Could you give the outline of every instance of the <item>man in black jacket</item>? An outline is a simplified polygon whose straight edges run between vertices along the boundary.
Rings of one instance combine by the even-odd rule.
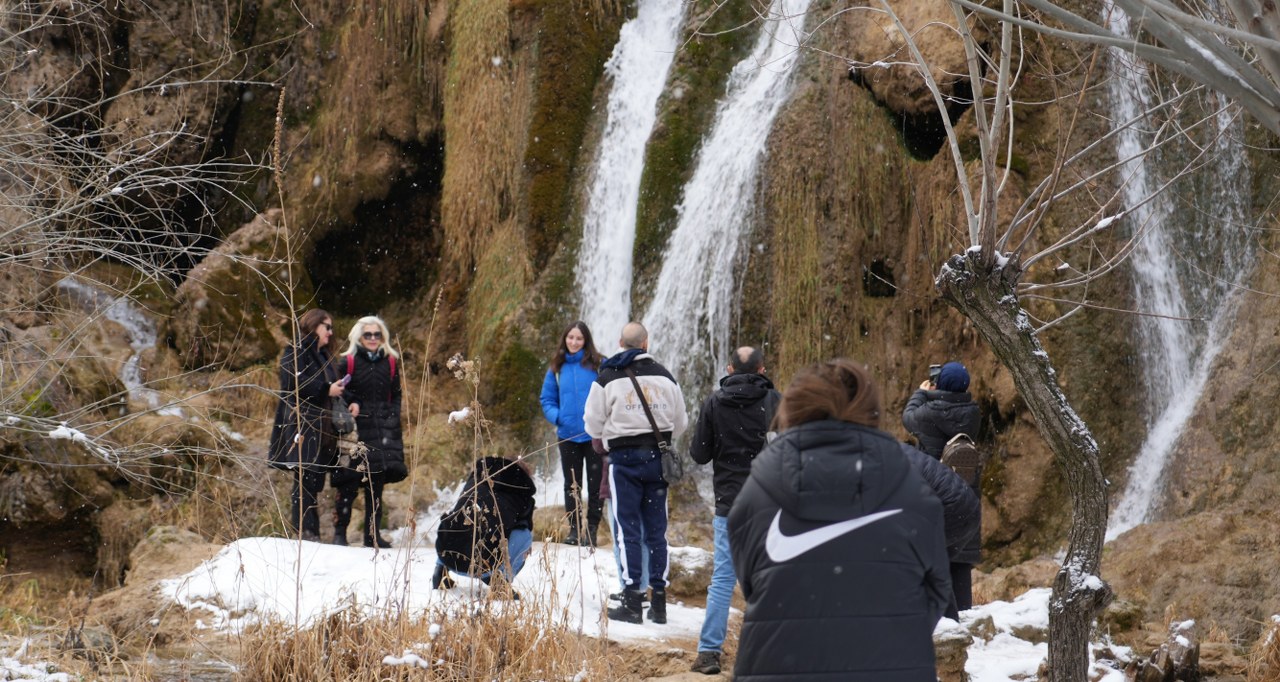
[[[720,386],[703,404],[690,446],[690,456],[699,464],[713,463],[715,504],[713,521],[714,539],[714,566],[708,591],[705,615],[693,671],[711,675],[721,672],[720,660],[727,628],[729,607],[736,581],[729,545],[727,517],[735,499],[750,474],[752,461],[767,443],[767,435],[781,397],[765,374],[762,352],[749,346],[737,349],[727,368],[728,375],[720,381]]]
[[[970,378],[966,368],[960,362],[948,362],[942,366],[935,380],[926,380],[910,398],[902,416],[903,423],[907,430],[915,436],[922,450],[935,459],[940,459],[947,443],[957,434],[964,433],[976,440],[981,421],[980,410],[968,391]],[[981,558],[981,530],[960,548],[949,545],[951,579],[958,610],[966,610],[972,607],[972,568]],[[973,493],[980,498],[980,483],[974,483]],[[959,614],[950,612],[946,615],[953,618]]]

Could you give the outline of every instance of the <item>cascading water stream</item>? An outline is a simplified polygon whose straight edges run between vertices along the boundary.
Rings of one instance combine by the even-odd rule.
[[[693,175],[685,187],[677,226],[670,237],[653,299],[644,318],[654,350],[684,386],[687,395],[699,395],[713,370],[727,358],[735,273],[742,235],[750,230],[757,173],[774,119],[791,92],[790,75],[798,61],[806,36],[802,27],[811,0],[772,0],[765,26],[750,55],[734,67],[709,136],[704,140]]]
[[[583,295],[581,317],[593,331],[600,351],[611,353],[618,334],[630,317],[636,215],[646,145],[656,122],[658,100],[664,88],[678,42],[685,3],[668,0],[641,0],[636,17],[622,25],[618,42],[605,68],[612,81],[607,107],[607,118],[594,167],[594,174],[587,198],[582,239],[577,268]]]
[[[1109,540],[1146,521],[1157,504],[1168,459],[1200,397],[1234,311],[1232,286],[1251,260],[1251,252],[1240,226],[1245,223],[1245,196],[1250,181],[1236,113],[1220,100],[1213,163],[1202,170],[1194,193],[1207,202],[1211,211],[1172,211],[1167,195],[1142,203],[1164,180],[1153,176],[1160,168],[1150,157],[1140,155],[1149,136],[1134,126],[1118,132],[1117,155],[1122,160],[1123,194],[1131,229],[1145,232],[1131,258],[1137,307],[1150,315],[1140,318],[1140,341],[1149,414],[1148,435],[1129,471],[1127,484],[1111,518],[1106,536]],[[1112,48],[1110,57],[1115,70],[1108,84],[1115,122],[1131,121],[1149,108],[1152,97],[1144,64],[1125,51]],[[1113,33],[1130,36],[1129,17],[1108,2],[1103,12],[1109,13]],[[1223,276],[1182,259],[1215,264]],[[1213,311],[1208,325],[1175,318],[1202,317]]]
[[[128,297],[114,296],[69,275],[59,280],[56,285],[88,314],[100,314],[123,327],[128,337],[132,353],[120,369],[120,378],[127,390],[130,399],[142,402],[162,415],[183,417],[183,411],[175,405],[161,405],[162,399],[159,393],[145,385],[141,363],[141,353],[155,345],[157,338],[157,327],[153,320],[132,304]]]

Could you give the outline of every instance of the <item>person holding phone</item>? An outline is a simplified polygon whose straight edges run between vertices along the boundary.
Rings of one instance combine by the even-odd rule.
[[[382,493],[386,484],[400,481],[407,477],[401,424],[402,392],[397,362],[400,356],[390,342],[390,332],[385,322],[375,315],[359,318],[348,334],[349,345],[342,355],[344,362],[338,367],[346,371],[344,396],[357,425],[356,434],[366,449],[363,455],[353,457],[334,471],[332,483],[337,490],[333,544],[346,545],[351,512],[358,492],[363,490],[365,505],[363,544],[367,547],[389,548],[392,544],[379,533],[383,517]]]
[[[958,434],[964,433],[976,441],[981,423],[980,408],[969,393],[970,377],[965,365],[952,360],[944,364],[931,366],[930,379],[922,383],[909,399],[902,416],[903,425],[918,441],[920,449],[933,458],[940,460],[948,442]],[[958,619],[958,612],[972,608],[972,569],[981,559],[981,533],[977,532],[962,547],[952,548],[950,577],[954,588],[956,611],[947,614]],[[972,487],[973,494],[981,498],[980,482]]]
[[[288,524],[306,541],[320,541],[317,499],[324,486],[325,476],[336,460],[336,437],[329,423],[331,399],[342,394],[343,387],[332,362],[333,330],[331,315],[320,309],[310,309],[299,318],[296,327],[297,341],[283,352],[279,368],[281,390],[269,443],[268,459],[270,466],[290,472],[292,480],[291,509]]]

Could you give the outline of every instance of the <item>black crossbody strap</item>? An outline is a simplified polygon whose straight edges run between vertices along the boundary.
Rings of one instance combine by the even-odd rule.
[[[658,442],[659,448],[664,451],[669,450],[669,445],[663,437],[645,397],[637,378],[630,367],[622,369],[630,379],[636,391],[637,396]]]

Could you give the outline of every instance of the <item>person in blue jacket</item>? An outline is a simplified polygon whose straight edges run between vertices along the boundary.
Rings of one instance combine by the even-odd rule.
[[[595,546],[603,507],[599,494],[603,470],[602,457],[593,450],[590,437],[586,432],[583,419],[585,404],[602,359],[594,344],[590,330],[584,322],[576,321],[565,330],[544,380],[540,400],[544,415],[556,428],[565,489],[565,506],[570,528],[565,544]],[[587,487],[586,531],[583,532],[580,508],[584,480]]]

